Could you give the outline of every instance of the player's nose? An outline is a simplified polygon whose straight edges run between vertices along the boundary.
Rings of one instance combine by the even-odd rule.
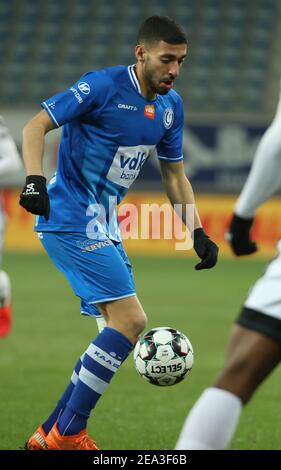
[[[176,64],[171,65],[169,72],[170,77],[173,79],[174,79],[179,75],[180,67],[178,63],[174,63]]]

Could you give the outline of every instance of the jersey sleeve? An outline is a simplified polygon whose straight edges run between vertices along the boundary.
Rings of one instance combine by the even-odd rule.
[[[56,126],[59,127],[66,123],[78,118],[94,109],[98,112],[105,103],[112,92],[113,86],[113,82],[104,69],[100,71],[89,72],[85,74],[75,83],[68,89],[53,96],[42,103],[41,105],[47,112]]]
[[[165,126],[169,126],[172,119],[173,121],[171,126],[166,132],[164,136],[158,144],[156,148],[158,157],[159,160],[163,160],[169,162],[178,162],[183,160],[183,137],[184,117],[183,104],[181,99],[178,95],[178,99],[174,108],[167,108],[164,113],[164,117],[163,118]]]

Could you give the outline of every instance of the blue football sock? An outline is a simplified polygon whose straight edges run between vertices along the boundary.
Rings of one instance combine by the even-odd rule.
[[[80,371],[82,363],[83,355],[79,359],[74,369],[70,382],[66,388],[63,394],[59,400],[55,408],[51,414],[47,419],[42,425],[44,431],[47,435],[55,423],[59,418],[63,411],[71,395],[78,380],[78,375]]]
[[[89,346],[84,355],[77,383],[65,408],[58,421],[58,428],[61,435],[72,435],[77,434],[86,427],[88,419],[92,410],[107,387],[111,379],[122,363],[127,357],[133,346],[129,339],[118,331],[106,326],[104,329]]]

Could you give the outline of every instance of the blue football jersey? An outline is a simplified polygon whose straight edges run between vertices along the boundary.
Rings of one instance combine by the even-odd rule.
[[[42,105],[57,127],[63,126],[58,154],[57,171],[48,186],[51,208],[50,217],[47,222],[44,217],[37,217],[35,229],[39,231],[85,232],[91,238],[97,239],[108,238],[120,242],[120,236],[116,208],[138,175],[145,161],[154,153],[160,159],[175,162],[182,160],[182,139],[184,118],[182,100],[174,90],[170,90],[166,95],[157,95],[154,100],[150,100],[141,95],[140,86],[134,71],[134,66],[118,66],[86,73],[70,88],[46,100]]]

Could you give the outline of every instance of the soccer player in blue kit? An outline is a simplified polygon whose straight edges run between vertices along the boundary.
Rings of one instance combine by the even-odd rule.
[[[86,73],[69,89],[50,98],[42,104],[43,110],[26,125],[23,132],[23,151],[27,177],[19,202],[28,211],[38,215],[35,228],[44,247],[55,265],[65,274],[75,293],[81,300],[81,313],[92,316],[103,315],[107,325],[96,337],[76,364],[71,380],[51,415],[33,434],[26,444],[26,448],[32,450],[94,450],[99,448],[86,432],[88,418],[113,376],[130,352],[147,322],[146,316],[136,294],[131,265],[123,248],[118,227],[116,209],[109,204],[113,197],[119,204],[149,156],[156,153],[160,161],[164,187],[172,204],[195,204],[192,188],[184,172],[182,149],[182,139],[184,119],[182,100],[173,89],[173,84],[178,75],[187,52],[187,39],[181,28],[171,18],[154,16],[144,21],[140,28],[135,52],[137,65],[112,67]],[[194,248],[201,261],[196,266],[197,270],[213,267],[217,261],[218,248],[205,233],[194,205],[194,227],[187,219],[183,210],[183,220],[193,232]],[[46,189],[46,180],[43,175],[42,162],[45,134],[58,126],[63,126],[56,173]]]

